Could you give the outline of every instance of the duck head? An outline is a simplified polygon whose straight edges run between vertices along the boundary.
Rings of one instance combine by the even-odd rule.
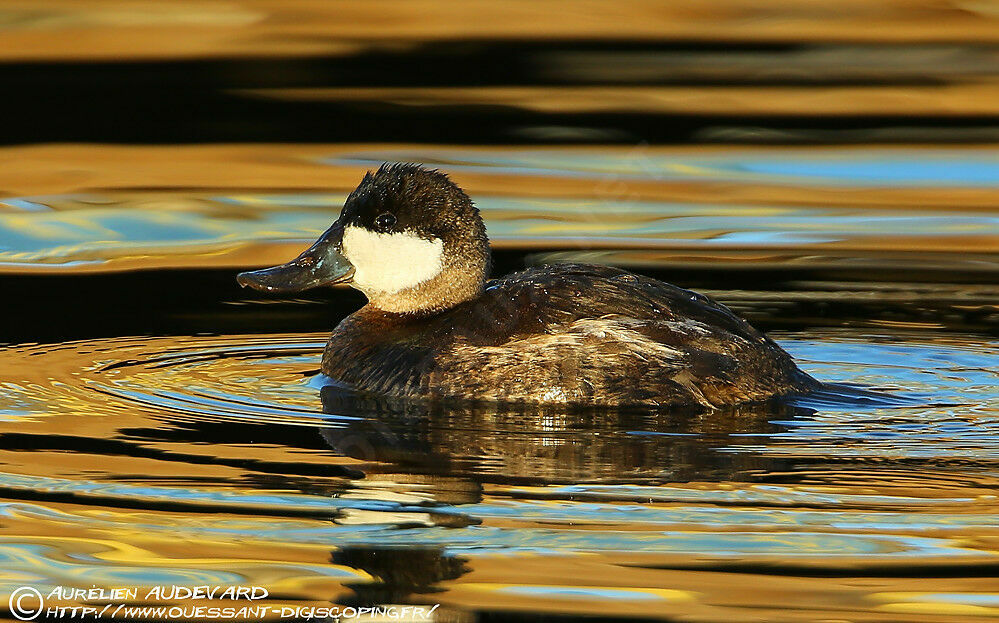
[[[468,196],[442,172],[427,169],[415,164],[385,164],[374,173],[367,173],[359,185],[347,198],[340,216],[320,238],[296,259],[280,266],[238,274],[237,280],[240,285],[268,292],[292,292],[339,283],[348,283],[365,294],[372,306],[390,313],[430,313],[444,310],[479,296],[483,290],[490,259],[489,246],[481,216]]]

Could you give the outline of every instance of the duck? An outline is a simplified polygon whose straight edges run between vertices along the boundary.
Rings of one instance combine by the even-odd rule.
[[[364,294],[368,303],[335,326],[322,354],[321,371],[335,385],[361,393],[411,400],[448,399],[522,404],[709,409],[805,394],[820,387],[780,346],[723,305],[705,295],[612,266],[561,263],[538,266],[490,280],[491,252],[483,217],[468,195],[444,172],[413,163],[387,163],[367,173],[345,201],[338,219],[307,249],[288,264],[237,274],[238,284],[264,292],[282,294],[346,283]]]

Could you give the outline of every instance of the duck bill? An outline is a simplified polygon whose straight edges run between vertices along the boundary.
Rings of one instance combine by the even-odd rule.
[[[282,265],[259,270],[240,273],[237,277],[237,281],[241,286],[272,293],[290,293],[327,285],[349,282],[354,274],[354,268],[342,254],[341,249],[344,229],[342,225],[335,224],[311,246],[294,260]]]

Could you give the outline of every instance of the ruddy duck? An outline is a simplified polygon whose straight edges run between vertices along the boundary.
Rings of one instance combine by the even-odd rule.
[[[268,292],[290,292],[337,283],[348,283],[365,294],[369,304],[343,320],[334,330],[323,353],[322,372],[339,383],[355,390],[403,398],[454,398],[490,401],[610,406],[621,405],[716,407],[811,391],[820,384],[799,369],[784,350],[722,305],[700,294],[613,267],[567,264],[540,266],[487,282],[491,253],[483,221],[469,197],[443,173],[413,164],[391,164],[367,174],[346,200],[340,217],[310,248],[288,264],[238,275],[239,284]]]

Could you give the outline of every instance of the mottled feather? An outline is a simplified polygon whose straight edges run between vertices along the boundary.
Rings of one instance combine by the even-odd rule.
[[[408,398],[471,397],[485,400],[596,405],[701,406],[714,407],[815,389],[818,383],[796,367],[789,354],[722,305],[702,295],[612,267],[564,264],[538,267],[488,282],[482,295],[436,315],[390,314],[368,306],[349,317],[333,332],[323,358],[322,372],[356,389]]]

